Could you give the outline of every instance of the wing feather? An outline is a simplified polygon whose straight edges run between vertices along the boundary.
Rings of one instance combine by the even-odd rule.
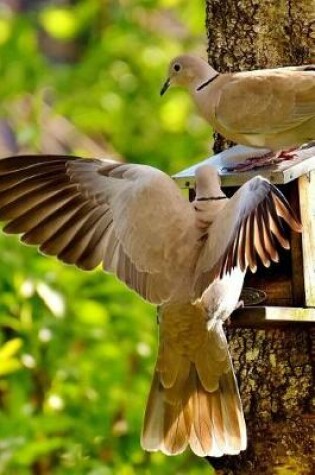
[[[154,303],[161,303],[170,297],[173,268],[181,267],[194,243],[189,237],[195,232],[193,211],[171,179],[159,170],[147,166],[123,164],[107,160],[84,159],[65,156],[30,156],[6,157],[0,161],[0,219],[7,222],[4,230],[8,233],[21,234],[25,243],[38,245],[43,253],[57,256],[62,261],[90,270],[102,263],[105,269],[114,273],[130,287]],[[182,246],[188,251],[184,254],[175,251]]]
[[[195,291],[198,296],[215,276],[222,276],[238,266],[243,272],[248,266],[253,272],[257,269],[258,257],[264,266],[268,267],[271,261],[278,262],[279,258],[277,249],[281,246],[288,249],[289,244],[282,221],[286,222],[289,227],[297,232],[301,232],[302,227],[297,217],[284,196],[277,188],[262,177],[257,176],[249,181],[238,190],[221,211],[217,215],[207,230],[207,238],[203,241],[203,245],[197,262],[195,278]],[[216,237],[225,236],[224,240]]]
[[[254,246],[261,262],[262,262],[265,267],[269,267],[270,265],[271,259],[264,245],[264,236],[262,226],[263,226],[260,217],[260,215],[256,209],[255,213],[254,224],[254,242],[255,242]],[[236,266],[236,261],[234,261],[232,265]]]
[[[272,260],[272,261],[277,262],[279,261],[279,256],[276,247],[276,242],[269,226],[269,218],[267,206],[266,201],[263,201],[260,206],[260,210],[262,214],[264,225],[264,239],[270,256]]]
[[[254,71],[233,74],[231,81],[223,87],[215,112],[216,118],[221,125],[231,132],[239,134],[275,134],[292,129],[315,117],[315,71],[309,70],[279,69],[274,70]]]

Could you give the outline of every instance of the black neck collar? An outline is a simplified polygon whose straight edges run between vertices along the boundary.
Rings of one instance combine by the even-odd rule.
[[[225,196],[212,196],[210,197],[204,197],[196,198],[196,201],[205,201],[220,200],[227,199],[227,197]]]
[[[217,74],[215,75],[203,83],[199,86],[198,86],[196,90],[199,91],[203,89],[217,78],[220,74],[219,73],[215,73]]]

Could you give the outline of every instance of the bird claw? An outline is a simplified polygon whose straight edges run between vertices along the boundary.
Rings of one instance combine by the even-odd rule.
[[[259,157],[251,157],[247,158],[244,162],[231,166],[224,167],[221,169],[225,172],[243,172],[277,164],[283,161],[288,160],[294,159],[298,157],[296,149],[282,150],[276,153],[272,152],[268,152],[268,153]]]
[[[283,150],[282,150],[276,153],[275,158],[275,163],[279,163],[279,162],[293,159],[298,158],[297,151],[297,149],[295,148],[289,148],[291,149]]]
[[[274,159],[276,155],[272,152],[267,152],[269,153],[263,155],[259,157],[251,157],[247,158],[244,162],[240,163],[230,166],[223,167],[222,170],[225,172],[243,172],[251,170],[272,164],[272,159]]]

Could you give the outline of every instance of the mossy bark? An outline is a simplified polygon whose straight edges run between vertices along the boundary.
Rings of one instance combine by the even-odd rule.
[[[314,445],[315,413],[313,388],[314,378],[315,330],[244,330],[239,329],[228,331],[232,354],[239,381],[248,427],[248,449],[239,456],[224,457],[210,460],[217,469],[218,473],[238,475],[256,474],[280,474],[310,475],[315,473]],[[208,55],[210,64],[221,72],[301,64],[314,62],[315,24],[315,0],[206,0],[206,23],[208,39]],[[215,134],[215,153],[228,146],[224,138]]]
[[[314,61],[315,50],[314,46],[315,38],[315,0],[206,0],[206,22],[208,41],[208,54],[210,63],[219,71],[230,71],[263,68],[307,63]]]

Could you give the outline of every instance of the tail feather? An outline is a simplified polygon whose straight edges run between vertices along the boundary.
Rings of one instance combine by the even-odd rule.
[[[220,456],[225,453],[228,453],[228,447],[226,447],[225,432],[226,434],[225,425],[226,422],[223,416],[222,409],[221,399],[219,390],[218,389],[209,395],[209,411],[211,415],[212,427],[214,441],[212,453],[208,455],[215,456]]]
[[[161,382],[160,375],[156,369],[153,379],[152,384],[147,403],[141,440],[141,444],[144,449],[150,451],[155,451],[159,450],[168,455],[175,455],[183,452],[186,448],[188,444],[189,422],[187,398],[184,394],[184,389],[183,384],[188,380],[177,381],[173,388],[165,388]],[[184,395],[180,398],[176,397],[176,388],[179,393]],[[182,373],[189,373],[189,365],[187,370]]]
[[[162,340],[160,343],[158,358],[157,363],[157,368],[156,368],[160,375],[161,381],[165,388],[171,388],[175,383],[179,373],[179,368],[181,361],[181,355],[171,351],[172,347]]]
[[[190,428],[191,426],[189,441],[190,446],[194,453],[199,456],[203,456],[213,451],[215,441],[214,441],[210,407],[208,394],[206,393],[201,384],[196,371],[193,366],[190,377],[194,379],[195,387],[190,400],[190,404],[191,408],[190,413]]]
[[[224,422],[224,437],[225,443],[229,448],[229,454],[238,454],[241,450],[245,450],[247,445],[246,426],[242,407],[240,398],[236,379],[232,369],[227,373],[223,374],[220,380],[220,398],[222,415]]]
[[[215,391],[209,392],[203,385],[194,364],[186,360],[189,372],[185,369],[187,377],[185,384],[183,378],[176,391],[172,388],[168,389],[163,387],[158,371],[155,372],[146,410],[141,441],[142,446],[145,450],[152,451],[159,450],[168,455],[175,455],[184,451],[188,445],[197,456],[221,456],[225,454],[236,454],[246,448],[246,428],[241,403],[233,370],[232,368],[220,377],[219,386]]]
[[[160,344],[158,357],[145,415],[141,441],[142,447],[149,451],[161,451],[169,455],[181,454],[189,444],[194,453],[200,456],[220,456],[224,454],[235,454],[246,448],[246,429],[241,402],[226,339],[221,320],[215,320],[209,329],[207,315],[203,307],[197,303],[170,306],[163,309],[160,322]]]
[[[183,357],[181,357],[181,364],[180,364],[176,379],[171,387],[165,386],[163,377],[166,373],[160,374],[162,386],[165,388],[164,396],[165,402],[166,402],[172,405],[175,405],[179,403],[184,404],[188,401],[191,393],[191,388],[189,374],[190,376],[190,363]],[[179,393],[181,396],[179,399]]]
[[[156,451],[160,449],[161,441],[163,441],[164,412],[164,390],[160,382],[158,372],[155,371],[150,391],[148,398],[144,420],[143,429],[141,437],[141,444],[144,449],[148,451]]]
[[[188,426],[185,411],[185,407],[180,403],[175,404],[165,403],[164,408],[164,430],[163,445],[161,449],[165,453],[169,455],[174,455],[182,453],[186,448],[188,444]]]

